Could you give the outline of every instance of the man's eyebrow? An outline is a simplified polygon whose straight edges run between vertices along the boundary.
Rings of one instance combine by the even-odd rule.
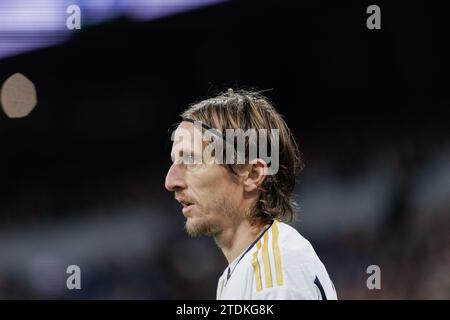
[[[182,139],[177,139],[179,140],[174,140],[173,142],[172,149],[172,151],[174,147],[181,142],[182,142]]]
[[[175,155],[177,153],[179,154],[181,151],[183,154],[187,154],[194,155],[195,153],[195,148],[193,149],[184,148],[180,148],[176,150],[172,149],[170,155],[171,153],[171,156]]]

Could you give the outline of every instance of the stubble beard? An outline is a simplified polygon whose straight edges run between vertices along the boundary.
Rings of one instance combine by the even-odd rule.
[[[234,218],[233,217],[239,214],[238,208],[228,199],[224,196],[223,198],[215,200],[208,211],[210,214],[205,214],[199,219],[200,221],[193,222],[188,220],[186,221],[185,228],[190,237],[210,236],[216,238],[222,233],[223,229],[223,225],[224,219]],[[212,217],[211,217],[211,213],[218,213]]]

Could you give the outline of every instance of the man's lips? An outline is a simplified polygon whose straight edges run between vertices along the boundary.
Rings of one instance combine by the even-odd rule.
[[[182,212],[185,213],[191,209],[195,204],[189,200],[182,198],[176,198],[177,201],[181,204],[183,208],[182,207]]]
[[[176,198],[176,199],[179,203],[183,205],[183,207],[186,207],[190,205],[195,204],[193,202],[186,199],[180,198]]]
[[[183,205],[182,211],[184,215],[185,214],[189,211],[191,210],[194,205],[195,204],[192,204],[188,205]]]

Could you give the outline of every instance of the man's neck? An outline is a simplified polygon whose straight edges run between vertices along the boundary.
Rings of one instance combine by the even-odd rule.
[[[252,222],[247,219],[240,220],[242,221],[235,222],[224,228],[220,234],[215,237],[215,240],[218,246],[220,247],[228,262],[229,263],[233,262],[239,255],[243,253],[246,248],[267,228],[268,224],[261,222]]]

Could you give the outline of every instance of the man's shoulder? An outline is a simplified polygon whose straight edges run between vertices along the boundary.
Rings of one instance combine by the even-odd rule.
[[[276,220],[272,225],[255,245],[246,257],[246,268],[253,274],[260,275],[269,282],[271,278],[278,279],[280,283],[284,282],[280,279],[287,273],[295,273],[302,269],[311,269],[312,272],[320,262],[310,242],[305,238],[293,227],[285,223]]]
[[[310,258],[315,258],[316,254],[311,243],[304,237],[292,226],[286,223],[275,220],[272,225],[252,248],[248,255],[247,260],[255,260],[257,256],[267,254],[271,258],[279,256],[284,259],[296,258],[293,260],[302,260]]]
[[[324,273],[326,269],[316,252],[310,241],[304,237],[293,227],[285,223],[280,222],[277,224],[279,231],[278,249],[283,271],[287,277],[291,277],[298,278],[301,273],[306,277],[312,277],[318,274]]]
[[[285,255],[296,255],[294,256],[302,255],[300,256],[314,254],[314,250],[312,245],[309,240],[302,236],[299,231],[292,226],[286,223],[278,222],[277,224],[279,235],[279,245],[281,249]]]
[[[252,285],[254,297],[264,299],[268,298],[279,299],[313,299],[317,298],[317,293],[314,284],[314,278],[317,273],[322,274],[321,270],[322,266],[310,242],[305,238],[293,227],[283,222],[275,221],[258,242],[248,258],[247,270],[251,270],[251,278],[254,282]]]

